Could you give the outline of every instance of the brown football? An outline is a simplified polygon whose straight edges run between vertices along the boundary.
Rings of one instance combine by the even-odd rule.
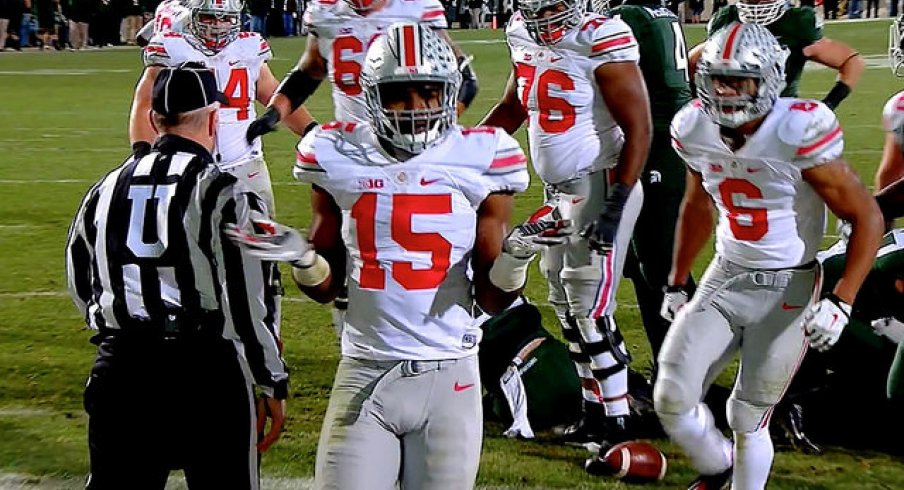
[[[665,476],[667,469],[667,461],[665,455],[652,444],[641,441],[627,441],[612,447],[604,454],[603,459],[609,467],[614,477],[625,481],[639,483],[656,481],[660,480]]]

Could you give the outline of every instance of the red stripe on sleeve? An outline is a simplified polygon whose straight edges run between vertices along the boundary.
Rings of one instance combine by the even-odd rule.
[[[318,161],[313,153],[303,153],[299,151],[296,151],[296,155],[298,163],[299,163],[311,166],[319,166]]]
[[[444,16],[444,11],[442,10],[432,10],[434,11],[429,11],[425,12],[422,16],[422,20],[427,20],[436,18]]]
[[[527,161],[526,156],[522,154],[517,154],[508,157],[496,158],[491,162],[490,169],[494,169],[507,167],[519,165],[526,165]]]
[[[799,148],[796,153],[797,156],[802,156],[812,152],[824,146],[833,140],[843,132],[840,126],[836,126],[832,131],[825,135],[814,143],[810,145]]]
[[[592,46],[591,51],[593,53],[598,53],[611,48],[615,47],[620,46],[634,42],[634,39],[632,35],[629,34],[627,35],[609,40],[603,41]]]

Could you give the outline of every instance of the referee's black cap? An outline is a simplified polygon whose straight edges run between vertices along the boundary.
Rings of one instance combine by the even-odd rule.
[[[188,112],[208,106],[214,102],[227,103],[225,95],[218,91],[215,75],[210,69],[198,63],[185,63],[174,68],[165,68],[160,71],[155,80],[152,93],[152,107],[155,112],[165,116],[170,116]]]

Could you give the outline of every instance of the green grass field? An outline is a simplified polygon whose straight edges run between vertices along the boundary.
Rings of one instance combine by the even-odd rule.
[[[81,406],[82,389],[95,351],[76,311],[65,293],[63,248],[68,224],[86,188],[128,154],[127,116],[133,88],[141,70],[138,49],[65,53],[0,53],[0,399],[0,488],[79,488],[87,469],[86,418]],[[270,488],[307,488],[313,469],[316,442],[339,352],[327,310],[291,291],[285,306],[283,331],[292,380],[286,431],[277,446],[265,455],[263,474]],[[883,137],[880,122],[882,104],[901,87],[884,65],[888,21],[828,25],[825,34],[851,44],[867,57],[869,67],[855,92],[838,110],[846,135],[848,159],[869,184],[879,159]],[[500,427],[487,426],[479,484],[495,488],[623,488],[627,486],[585,476],[579,465],[587,453],[542,442],[515,442],[500,437]],[[886,455],[832,448],[820,458],[785,452],[777,455],[770,489],[904,489],[904,463]],[[501,31],[453,32],[465,50],[476,55],[475,64],[482,91],[462,122],[474,124],[500,95],[510,66]],[[290,172],[295,138],[283,130],[265,140],[281,220],[300,228],[308,224],[307,188],[293,183]],[[649,356],[629,284],[621,286],[619,318],[640,370],[648,366]],[[661,487],[676,488],[690,481],[694,473],[672,445],[659,441],[670,459],[669,473]],[[271,65],[279,77],[303,50],[303,39],[273,41],[276,58]],[[814,69],[804,74],[803,95],[820,99],[833,83],[833,71]],[[550,330],[556,330],[540,275],[533,269],[527,295],[542,306]],[[308,106],[319,120],[329,120],[332,109],[328,88],[322,87]],[[518,198],[518,219],[540,204],[540,185],[536,178],[528,194]],[[701,41],[703,30],[697,26],[688,28],[689,46]],[[185,405],[201,420],[206,407]]]

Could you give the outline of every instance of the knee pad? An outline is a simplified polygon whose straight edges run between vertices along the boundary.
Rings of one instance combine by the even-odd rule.
[[[686,388],[685,384],[675,379],[671,376],[667,369],[661,369],[654,385],[653,395],[654,401],[654,409],[659,417],[675,416],[687,413],[693,409],[695,405],[699,403],[699,399],[694,399]]]
[[[729,399],[727,405],[727,417],[729,426],[734,432],[743,433],[752,433],[762,429],[768,426],[768,420],[771,415],[774,405],[770,404],[753,402],[739,399],[733,394]]]
[[[598,379],[605,379],[627,368],[631,359],[625,347],[623,338],[615,326],[610,317],[602,317],[596,321],[589,318],[574,318],[581,334],[580,343],[582,352],[588,357],[592,357],[609,354],[614,362],[611,366],[600,368],[595,368],[593,374]]]

